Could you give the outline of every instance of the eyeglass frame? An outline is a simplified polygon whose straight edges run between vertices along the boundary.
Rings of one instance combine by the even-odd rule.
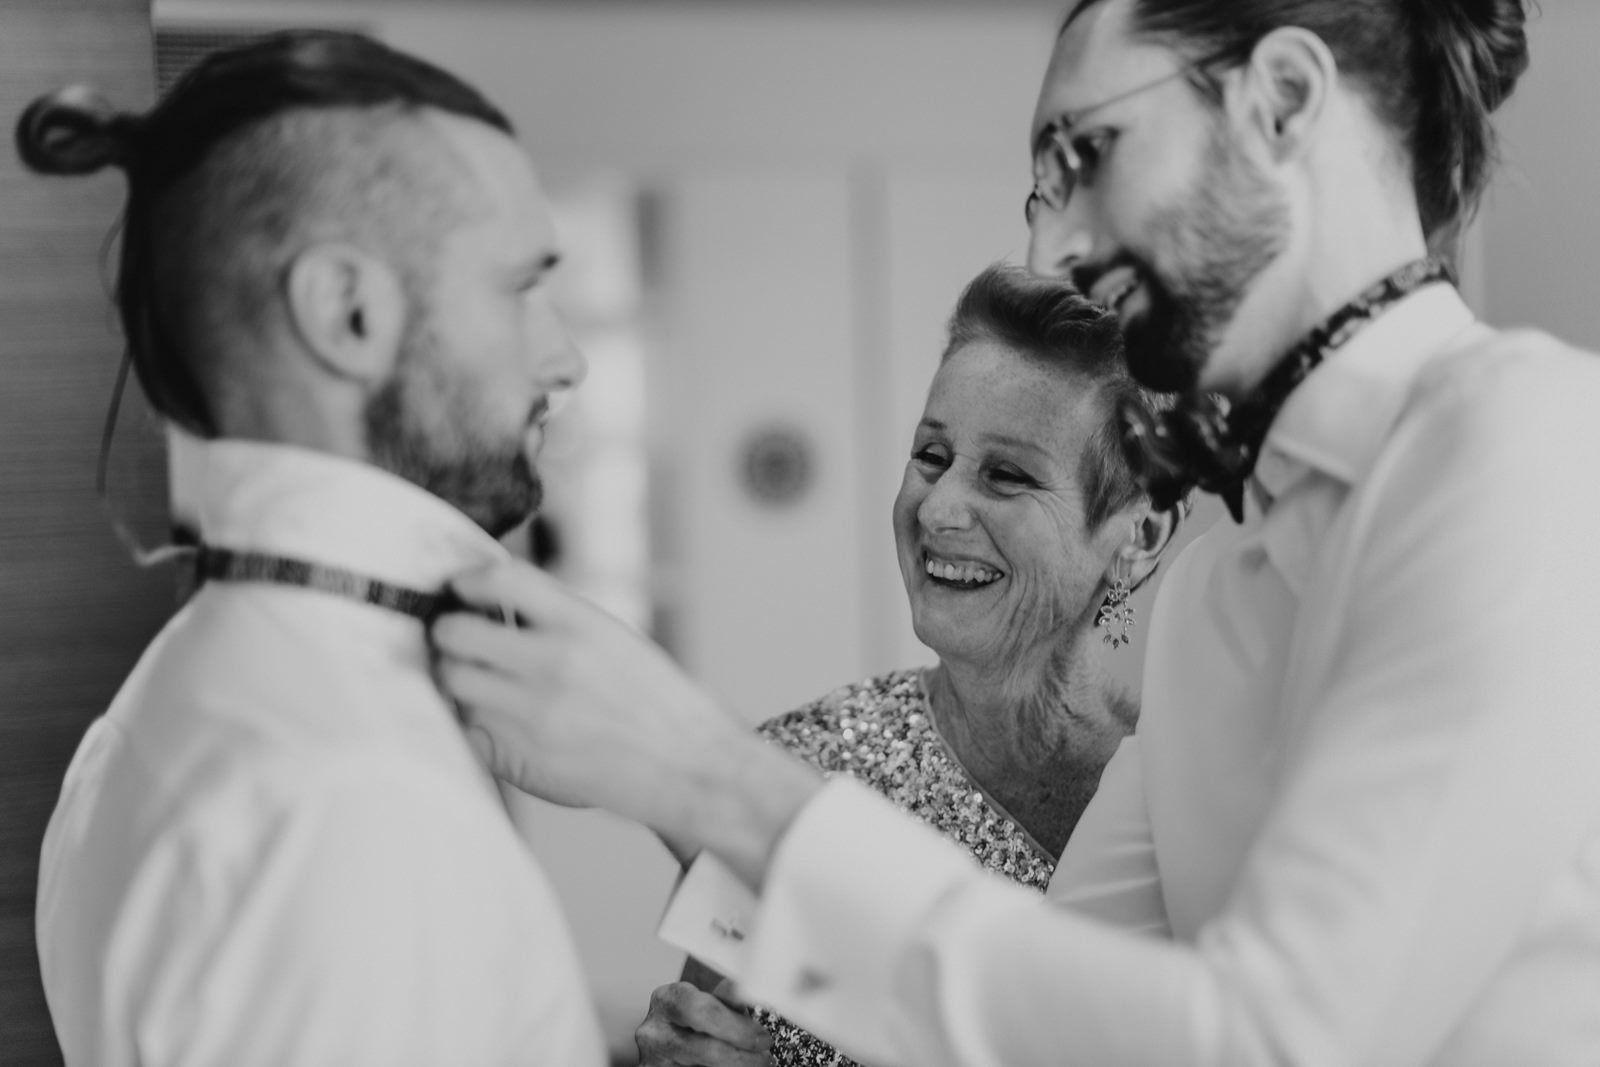
[[[1079,184],[1083,163],[1073,144],[1072,130],[1079,125],[1085,116],[1225,61],[1238,59],[1241,51],[1237,45],[1183,65],[1174,71],[1115,94],[1108,98],[1075,110],[1062,112],[1043,127],[1035,138],[1033,157],[1034,184],[1025,201],[1025,218],[1031,226],[1039,204],[1048,207],[1055,212],[1064,211]],[[1063,191],[1057,205],[1041,192],[1041,160],[1048,151],[1054,151],[1059,156]]]

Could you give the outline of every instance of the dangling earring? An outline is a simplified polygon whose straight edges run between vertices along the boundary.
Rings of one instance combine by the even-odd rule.
[[[1104,628],[1103,642],[1115,649],[1131,641],[1131,631],[1135,622],[1135,611],[1129,599],[1131,591],[1128,578],[1121,576],[1123,561],[1118,559],[1112,584],[1100,608],[1095,624]]]

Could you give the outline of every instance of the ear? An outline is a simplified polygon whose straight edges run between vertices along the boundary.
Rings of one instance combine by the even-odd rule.
[[[1120,577],[1124,578],[1132,589],[1137,589],[1147,581],[1156,569],[1162,556],[1175,537],[1186,507],[1184,502],[1164,511],[1148,510],[1135,513],[1130,538],[1117,552],[1106,578],[1108,584]]]
[[[336,242],[311,246],[295,257],[288,269],[286,295],[290,319],[307,352],[330,373],[345,379],[375,383],[388,380],[397,360],[405,323],[406,299],[396,272],[384,261],[355,246]]]
[[[1235,122],[1242,125],[1276,162],[1285,162],[1305,152],[1325,111],[1339,72],[1332,53],[1320,36],[1299,27],[1281,27],[1266,34],[1253,49],[1249,60],[1241,72],[1240,91],[1235,95],[1230,110]]]

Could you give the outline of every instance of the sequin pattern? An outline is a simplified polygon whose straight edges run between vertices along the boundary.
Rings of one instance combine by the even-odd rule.
[[[759,729],[763,736],[807,761],[828,775],[849,774],[966,848],[982,866],[1041,892],[1048,886],[1055,860],[1044,854],[1011,818],[992,803],[955,760],[934,727],[919,670],[892,673],[836,690],[800,709],[767,722]],[[754,1012],[773,1037],[772,1058],[777,1067],[860,1067],[829,1045],[764,1008]]]

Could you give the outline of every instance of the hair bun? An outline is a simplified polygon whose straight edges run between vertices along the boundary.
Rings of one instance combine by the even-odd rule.
[[[141,120],[136,116],[116,110],[105,98],[86,86],[76,85],[35,99],[19,117],[15,132],[15,145],[24,164],[38,173],[60,175],[90,174],[111,166],[127,167]]]
[[[1472,70],[1483,105],[1492,112],[1509,97],[1529,65],[1525,25],[1527,14],[1527,0],[1412,0],[1419,6],[1433,15],[1432,26],[1423,29],[1441,36],[1440,44],[1452,42],[1470,57]]]

